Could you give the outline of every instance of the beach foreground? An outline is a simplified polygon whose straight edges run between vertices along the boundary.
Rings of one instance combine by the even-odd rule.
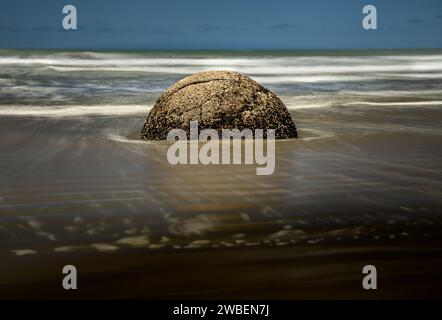
[[[440,172],[437,166],[442,156],[437,147],[442,141],[429,122],[426,129],[390,130],[351,136],[355,131],[349,115],[344,115],[340,109],[298,111],[301,126],[322,131],[331,129],[314,126],[315,118],[326,116],[331,123],[340,123],[333,136],[312,136],[297,140],[276,141],[276,173],[271,176],[256,176],[254,166],[171,166],[164,160],[168,144],[140,142],[122,137],[131,136],[126,123],[133,123],[133,131],[139,119],[97,118],[85,120],[2,119],[2,174],[1,235],[1,298],[108,298],[129,297],[174,298],[417,298],[440,296],[442,273],[442,236]],[[378,269],[380,290],[373,292],[362,291],[362,266],[373,263]],[[79,270],[79,289],[74,293],[62,290],[62,266],[74,264]],[[395,117],[406,116],[421,124],[427,119],[437,119],[438,110],[409,109],[395,113]],[[383,128],[382,119],[388,119],[387,128],[391,119],[377,111],[376,128]],[[109,128],[120,133],[118,137],[105,135]]]

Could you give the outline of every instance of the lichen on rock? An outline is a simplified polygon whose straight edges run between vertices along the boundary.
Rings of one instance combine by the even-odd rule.
[[[210,71],[193,74],[177,82],[167,89],[157,100],[154,106],[146,118],[141,134],[141,138],[147,140],[165,140],[170,130],[175,129],[185,130],[189,134],[189,121],[198,121],[199,130],[208,129],[214,129],[221,133],[221,129],[265,129],[275,129],[275,139],[297,138],[297,132],[296,127],[289,112],[281,100],[272,92],[250,78],[237,72],[225,71]]]

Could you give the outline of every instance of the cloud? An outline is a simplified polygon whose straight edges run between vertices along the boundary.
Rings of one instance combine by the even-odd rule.
[[[140,32],[149,31],[146,29],[138,29],[130,27],[119,29],[120,28],[115,28],[108,26],[103,26],[96,29],[94,29],[101,33],[125,33]]]
[[[106,21],[100,20],[95,23],[97,26],[108,27],[112,24],[111,23]]]
[[[97,29],[99,31],[97,32],[106,33],[113,33],[117,32],[117,30],[113,28],[109,27],[101,27]]]
[[[126,33],[137,32],[137,29],[129,27],[130,28],[125,28],[121,30],[121,32]]]
[[[300,29],[304,26],[300,24],[299,24],[279,23],[281,24],[270,25],[269,28],[272,29],[281,30],[294,29],[292,28]]]
[[[176,29],[170,28],[147,28],[143,31],[154,33],[156,34],[169,35],[181,35],[185,34],[184,32],[175,30]]]
[[[249,28],[244,27],[230,26],[225,29],[228,31],[242,31],[249,30]]]
[[[0,25],[0,32],[3,33],[40,33],[44,34],[45,33],[60,32],[65,31],[60,24],[60,26],[59,27],[51,26],[39,25],[41,26],[33,26],[21,27],[10,25]],[[78,25],[78,30],[85,31],[87,28],[84,26],[80,25],[79,27]]]
[[[279,24],[269,26],[269,28],[274,29],[287,29],[295,27],[291,24],[283,23]]]
[[[423,20],[421,19],[415,18],[411,18],[413,19],[409,19],[408,22],[410,24],[419,24],[423,22]]]
[[[246,28],[234,26],[221,27],[217,26],[200,26],[195,29],[198,29],[199,31],[208,32],[227,31],[241,31],[248,30],[248,28]]]
[[[31,28],[30,30],[36,32],[41,32],[45,33],[47,32],[58,31],[62,28],[60,24],[60,28],[55,28],[47,26],[36,26]]]
[[[93,31],[97,31],[100,33],[112,34],[131,33],[145,33],[165,35],[182,35],[183,33],[171,28],[157,28],[147,27],[137,28],[133,27],[117,28],[111,27],[110,25],[108,26],[102,26],[97,29],[98,28],[94,28],[90,29]]]
[[[8,32],[15,33],[26,32],[27,30],[25,28],[13,26],[11,25],[0,25],[0,31],[3,32]]]
[[[205,32],[210,32],[219,31],[220,29],[219,27],[215,26],[207,26],[205,27],[201,27],[200,29]]]

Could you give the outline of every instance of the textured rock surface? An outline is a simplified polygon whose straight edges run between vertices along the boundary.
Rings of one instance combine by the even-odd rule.
[[[159,140],[166,139],[169,131],[173,129],[183,129],[189,133],[189,122],[197,120],[199,130],[209,128],[219,130],[236,128],[240,130],[247,128],[252,129],[276,129],[276,138],[280,139],[297,137],[296,127],[286,107],[276,95],[248,77],[236,72],[220,71],[211,71],[194,74],[177,82],[166,90],[158,99],[147,117],[141,133],[141,138],[149,140]]]

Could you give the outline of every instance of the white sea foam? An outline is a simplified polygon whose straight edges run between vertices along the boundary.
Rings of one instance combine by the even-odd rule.
[[[359,75],[292,75],[286,76],[252,76],[253,79],[261,83],[266,84],[278,84],[301,83],[311,83],[334,82],[339,81],[346,82],[368,80],[376,79],[380,77],[376,75],[368,75],[363,74]]]
[[[305,104],[289,105],[286,107],[290,110],[304,109],[313,108],[324,108],[334,106],[338,107],[341,106],[354,106],[358,105],[377,106],[442,106],[442,101],[409,101],[403,102],[405,101],[391,102],[382,102],[360,101],[353,101],[349,102],[333,102],[318,104]]]
[[[181,65],[181,61],[174,66],[167,66],[157,63],[150,65],[134,65],[130,66],[124,65],[109,66],[105,65],[77,65],[69,66],[63,65],[61,66],[51,65],[47,67],[53,70],[62,72],[77,71],[96,71],[119,72],[132,72],[174,74],[187,74],[209,70],[222,70],[235,71],[253,75],[291,75],[326,75],[341,74],[348,75],[357,74],[378,73],[379,78],[384,72],[395,72],[404,74],[390,74],[387,76],[414,76],[419,73],[424,72],[433,72],[442,71],[442,62],[430,63],[390,65],[321,65],[317,66],[279,65],[272,64],[267,66],[259,65],[249,65],[241,63],[237,65],[216,64],[212,65],[204,64],[197,64],[189,66]],[[435,76],[435,73],[427,73],[426,76]],[[420,75],[425,77],[425,74]]]
[[[90,106],[80,105],[74,106],[34,106],[30,107],[22,106],[0,106],[0,115],[13,116],[49,117],[60,118],[68,117],[91,116],[111,116],[134,115],[138,114],[142,115],[147,114],[151,107],[152,106],[138,105],[94,105]]]
[[[333,105],[332,103],[323,103],[321,104],[305,104],[289,105],[286,107],[290,110],[304,109],[313,108],[322,108],[329,107]]]
[[[412,97],[433,96],[442,94],[442,89],[427,89],[425,90],[410,91],[402,90],[371,90],[373,91],[367,90],[362,91],[350,90],[341,90],[339,95],[350,96],[361,96],[384,97],[405,97],[409,98]],[[310,97],[310,95],[304,97]]]
[[[342,105],[346,106],[355,105],[361,105],[382,106],[432,106],[442,106],[442,101],[412,101],[402,102],[404,101],[398,102],[380,102],[360,101],[356,101],[352,102],[344,103]]]
[[[287,76],[295,76],[294,80],[299,81],[296,77],[312,75],[314,76],[323,75],[328,82],[333,80],[332,75],[347,75],[375,73],[381,76],[390,73],[402,73],[402,76],[441,77],[438,71],[442,71],[442,55],[393,56],[343,57],[326,56],[322,57],[252,57],[230,58],[190,58],[186,57],[178,58],[148,58],[141,56],[106,54],[92,55],[88,53],[87,58],[70,57],[66,55],[32,56],[25,57],[13,56],[0,57],[0,65],[13,65],[17,66],[38,65],[55,71],[64,72],[89,71],[134,72],[173,74],[187,74],[205,70],[221,69],[236,71],[258,76],[262,75]],[[393,74],[387,76],[398,76]],[[277,80],[267,79],[271,81]]]
[[[122,143],[139,144],[155,144],[154,142],[143,140],[138,139],[138,140],[133,139],[129,139],[126,137],[121,135],[113,134],[109,134],[108,136],[107,134],[107,139],[113,141]]]
[[[152,107],[139,104],[144,102],[153,103],[160,93],[178,79],[192,73],[215,69],[239,71],[248,75],[277,93],[289,109],[321,108],[364,105],[385,107],[392,106],[440,106],[442,98],[442,90],[437,89],[437,81],[442,78],[442,55],[325,56],[244,56],[238,57],[200,56],[156,57],[138,54],[77,52],[42,55],[0,56],[0,95],[8,99],[0,107],[0,116],[25,116],[63,118],[67,117],[145,115]],[[24,68],[31,77],[18,77],[13,73],[22,74]],[[426,86],[422,86],[422,79],[437,80]],[[111,100],[113,105],[96,105],[97,101],[104,104]],[[403,83],[394,80],[408,80]]]
[[[142,116],[147,114],[153,106],[139,105],[94,105],[90,106],[80,105],[70,106],[0,106],[0,116],[20,116],[37,117],[60,118],[66,118],[88,116],[113,116],[138,115]],[[296,97],[292,99],[285,99],[288,110],[293,110],[313,108],[324,108],[336,106],[354,106],[358,105],[379,106],[442,106],[442,100],[422,101],[401,101],[393,102],[357,101],[346,101],[332,100],[325,97],[306,99]],[[113,136],[109,139],[122,142],[122,137]]]
[[[193,65],[197,64],[210,65],[217,65],[222,64],[226,65],[237,64],[263,64],[267,63],[276,64],[284,64],[292,62],[299,62],[317,64],[335,63],[344,64],[354,63],[361,64],[365,63],[369,64],[376,63],[429,62],[438,62],[442,61],[442,55],[397,55],[361,56],[300,56],[246,57],[219,57],[215,58],[211,57],[200,58],[196,57],[173,57],[169,58],[151,57],[145,57],[141,55],[109,54],[91,53],[85,56],[82,52],[83,57],[73,54],[32,55],[28,56],[0,56],[0,64],[39,64],[84,65],[103,64],[112,65],[147,65],[151,64],[174,65]]]

